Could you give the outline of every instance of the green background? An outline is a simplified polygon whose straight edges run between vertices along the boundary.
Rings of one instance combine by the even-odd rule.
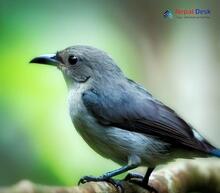
[[[145,0],[133,1],[100,0],[82,1],[56,1],[48,0],[28,1],[24,0],[6,1],[0,0],[0,116],[0,185],[11,184],[23,179],[29,179],[39,183],[51,184],[74,185],[81,176],[89,174],[98,175],[118,167],[118,165],[101,157],[88,147],[75,130],[71,122],[68,112],[67,95],[67,89],[61,73],[55,68],[27,63],[34,57],[46,53],[54,53],[74,44],[86,44],[105,50],[113,57],[128,76],[143,85],[159,99],[176,110],[215,145],[220,147],[219,137],[220,133],[219,123],[220,107],[220,90],[219,86],[220,78],[220,22],[219,1],[150,1]],[[182,18],[164,19],[162,14],[166,9],[175,10],[176,8],[181,9],[199,8],[212,10],[209,18]]]

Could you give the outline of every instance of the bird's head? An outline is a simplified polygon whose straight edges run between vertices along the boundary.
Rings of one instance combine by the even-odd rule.
[[[55,66],[62,71],[64,77],[68,82],[72,82],[85,83],[90,79],[91,80],[99,81],[107,78],[117,76],[122,74],[120,69],[115,63],[112,58],[102,51],[94,47],[78,45],[76,46],[69,47],[61,51],[59,51],[55,54],[48,54],[37,57],[31,60],[30,63],[34,63],[45,64]]]

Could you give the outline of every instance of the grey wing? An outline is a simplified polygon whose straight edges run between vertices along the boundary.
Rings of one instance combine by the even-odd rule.
[[[188,124],[181,118],[171,109],[160,102],[151,97],[150,93],[143,93],[143,90],[131,94],[125,91],[115,92],[110,93],[110,96],[103,93],[98,93],[96,90],[92,89],[84,92],[82,97],[84,104],[89,112],[93,114],[96,118],[99,123],[108,126],[114,126],[119,128],[152,136],[160,139],[167,142],[176,147],[181,146],[185,148],[189,148],[200,151],[205,152],[210,152],[214,147],[205,140],[199,140],[195,137],[193,132],[193,128]]]

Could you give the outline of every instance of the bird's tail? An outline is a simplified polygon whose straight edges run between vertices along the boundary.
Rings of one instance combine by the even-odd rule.
[[[220,159],[220,149],[215,149],[210,152],[210,153],[212,156],[219,157]]]

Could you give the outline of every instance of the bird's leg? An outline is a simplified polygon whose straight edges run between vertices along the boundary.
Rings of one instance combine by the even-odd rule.
[[[140,159],[132,156],[129,160],[129,161],[128,165],[122,167],[118,169],[108,172],[103,175],[98,177],[90,176],[85,176],[80,179],[78,183],[78,184],[83,183],[89,182],[92,181],[105,181],[110,183],[114,185],[115,187],[120,188],[121,192],[123,192],[123,187],[120,181],[112,179],[112,177],[114,177],[125,172],[126,172],[139,166],[140,162]]]
[[[133,169],[137,167],[137,165],[133,164],[129,164],[127,165],[122,167],[118,169],[108,172],[103,175],[98,177],[90,176],[85,176],[80,179],[78,183],[78,184],[83,183],[89,182],[92,181],[106,181],[111,183],[112,179],[111,178],[118,175],[123,173],[129,170]]]
[[[149,178],[151,174],[155,168],[153,167],[149,167],[147,170],[147,171],[142,182],[144,187],[144,185],[148,185],[149,181]]]
[[[134,176],[136,175],[132,176],[132,173],[130,178],[129,181],[138,185],[148,190],[148,191],[157,193],[157,192],[153,187],[149,186],[149,178],[151,174],[155,168],[149,167],[144,177],[142,175],[142,181],[133,179],[131,178],[137,178],[141,179],[140,175]]]

